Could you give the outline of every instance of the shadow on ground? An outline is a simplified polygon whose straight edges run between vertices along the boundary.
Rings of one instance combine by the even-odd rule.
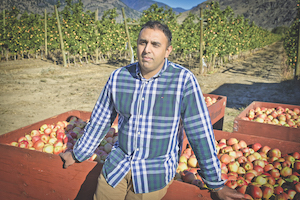
[[[237,84],[239,83],[229,84],[227,83],[222,85],[218,88],[209,93],[211,94],[221,95],[227,97],[227,103],[226,107],[240,109],[242,109],[246,107],[254,101],[269,102],[275,103],[296,105],[300,105],[300,81],[292,80],[287,81],[283,81],[279,83],[271,83],[249,82],[249,84]]]

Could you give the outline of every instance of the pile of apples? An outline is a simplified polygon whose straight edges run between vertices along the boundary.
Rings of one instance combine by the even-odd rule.
[[[207,107],[208,107],[213,104],[217,102],[217,99],[215,97],[211,97],[207,96],[208,97],[204,97],[204,99],[206,103]]]
[[[278,125],[287,127],[300,128],[300,112],[299,108],[290,109],[288,108],[284,108],[281,106],[279,106],[275,108],[257,107],[254,109],[250,109],[246,116],[242,117],[242,119],[247,120],[263,123]]]
[[[75,144],[78,139],[83,136],[85,126],[88,122],[74,116],[70,117],[69,121],[59,121],[55,124],[44,124],[37,130],[33,130],[29,133],[25,133],[25,135],[21,137],[16,141],[11,142],[9,145],[15,146],[17,147],[30,149],[52,154],[58,154],[62,152],[68,151],[72,151]],[[114,143],[118,140],[118,130],[116,125],[113,125],[109,130],[105,137],[97,148],[94,153],[89,159],[90,160],[99,162],[103,163],[110,152]]]
[[[250,199],[266,199],[277,200],[300,199],[300,184],[299,180],[300,176],[300,156],[299,152],[294,152],[283,156],[279,148],[271,148],[268,146],[263,146],[259,143],[248,145],[245,141],[234,138],[229,139],[223,139],[216,141],[216,145],[221,167],[221,176],[223,180],[226,180],[226,185],[231,188],[235,189],[239,192],[245,194],[245,198]],[[206,187],[201,178],[196,172],[200,169],[191,148],[187,147],[183,152],[179,159],[176,180],[182,181],[196,185],[203,188]]]

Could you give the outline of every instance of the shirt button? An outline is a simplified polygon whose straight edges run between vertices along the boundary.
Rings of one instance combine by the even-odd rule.
[[[140,118],[142,118],[142,115],[140,115]]]
[[[142,97],[142,100],[144,100],[144,97]]]
[[[140,132],[137,133],[140,134]]]
[[[136,151],[139,151],[139,148],[137,148]]]

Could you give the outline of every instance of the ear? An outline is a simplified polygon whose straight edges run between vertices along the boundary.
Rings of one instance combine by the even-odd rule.
[[[169,58],[168,57],[170,54],[172,50],[172,45],[169,45],[165,53],[165,58]]]

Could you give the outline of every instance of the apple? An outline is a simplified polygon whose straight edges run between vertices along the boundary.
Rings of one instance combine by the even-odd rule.
[[[238,143],[241,149],[244,148],[248,147],[247,146],[247,144],[244,140],[240,140],[239,143]]]
[[[253,179],[256,175],[254,173],[250,172],[246,172],[245,177],[246,180],[252,181]]]
[[[252,154],[251,154],[247,156],[247,158],[249,162],[254,162],[252,161],[256,160],[256,157]]]
[[[39,136],[40,135],[40,131],[36,130],[32,130],[30,134],[32,138],[34,136]]]
[[[22,141],[18,142],[18,147],[23,148],[28,148],[29,143],[28,142],[27,140],[20,140]]]
[[[281,186],[287,182],[282,178],[280,177],[276,179],[276,184],[280,186]]]
[[[267,183],[267,178],[263,175],[259,175],[260,176],[256,176],[254,179],[255,182],[261,185],[263,185]]]
[[[237,172],[239,175],[245,174],[246,172],[246,170],[241,166],[239,166]]]
[[[53,154],[59,155],[58,154],[63,152],[63,146],[55,146],[53,149]]]
[[[274,192],[274,189],[270,187],[266,186],[262,186],[261,190],[262,188],[262,195],[263,199],[270,199]]]
[[[280,175],[284,177],[288,177],[288,176],[292,175],[292,168],[285,166],[287,167],[283,167],[280,171]]]
[[[259,165],[260,166],[263,168],[265,167],[265,163],[264,160],[260,160],[258,159],[253,161],[253,166]]]
[[[300,153],[299,152],[295,152],[291,155],[296,159],[299,160],[300,158]]]
[[[190,167],[193,167],[194,168],[198,166],[198,162],[195,155],[194,154],[192,155],[191,156],[187,161],[187,165]]]
[[[276,183],[276,181],[274,177],[272,176],[267,176],[267,182],[272,185],[275,185]]]
[[[239,186],[236,188],[237,192],[244,194],[245,194],[248,186],[249,185],[246,184]]]
[[[31,141],[32,138],[31,135],[27,134],[25,136],[27,140],[27,141]]]
[[[57,139],[63,139],[65,137],[65,133],[63,129],[57,129],[56,134]]]
[[[228,178],[227,173],[221,173],[221,179],[223,180],[227,180]]]
[[[273,169],[274,169],[274,167],[272,163],[269,163],[265,165],[264,168],[264,172],[268,172]]]
[[[294,198],[297,193],[296,191],[292,189],[287,189],[289,190],[285,193],[287,194],[289,199],[294,199]]]
[[[235,143],[237,144],[232,145],[233,150],[236,151],[240,149],[241,147],[239,143]]]
[[[255,152],[252,154],[254,156],[256,160],[261,160],[262,158],[263,157],[259,154],[261,153]]]
[[[300,160],[296,160],[294,164],[294,169],[298,171],[300,170]]]
[[[274,169],[275,168],[281,170],[282,168],[282,167],[281,163],[277,160],[273,162]]]
[[[50,134],[50,138],[56,138],[57,135],[55,131],[52,131]]]
[[[27,138],[25,136],[21,136],[18,140],[18,144],[19,143],[22,141],[27,141]]]
[[[53,130],[49,127],[48,127],[44,129],[44,134],[49,135],[50,135],[50,134],[52,131]]]
[[[43,152],[53,154],[54,149],[53,145],[49,144],[48,144],[44,145],[44,146],[42,150]]]
[[[229,138],[227,141],[227,145],[231,146],[238,143],[238,140],[235,138]]]
[[[239,167],[239,163],[237,161],[233,161],[233,162],[228,163],[227,167],[228,167],[229,172],[237,172]]]
[[[49,135],[44,134],[43,135],[42,134],[40,138],[44,143],[48,143],[50,138]]]
[[[56,144],[57,138],[49,138],[49,139],[48,143],[53,145],[55,142]]]
[[[49,127],[48,126],[47,124],[43,124],[40,128],[39,130],[43,132],[44,132],[45,129]]]
[[[277,148],[273,148],[275,149],[271,149],[269,152],[269,157],[275,157],[280,158],[281,156],[281,151]]]
[[[33,146],[36,150],[41,151],[42,151],[43,148],[45,144],[44,143],[42,140],[37,140],[37,141],[33,143]]]
[[[221,173],[227,174],[228,173],[228,169],[226,164],[225,163],[221,163]]]
[[[288,175],[288,179],[293,180],[291,181],[299,182],[299,177],[297,175],[293,174],[289,176]]]
[[[280,176],[280,171],[276,168],[272,169],[269,171],[269,173],[270,175],[275,178],[279,178]]]
[[[248,194],[244,194],[244,199],[249,200],[253,200],[252,196]]]
[[[274,194],[278,195],[284,192],[284,189],[280,186],[276,186],[274,189]]]
[[[9,144],[12,146],[13,146],[17,147],[18,146],[18,142],[17,142],[14,141]]]
[[[220,158],[220,160],[221,162],[226,164],[230,163],[231,159],[231,157],[227,154],[223,154]]]
[[[239,156],[236,160],[241,164],[248,162],[247,158],[244,156]]]
[[[188,167],[186,163],[184,162],[179,162],[177,168],[177,172],[182,172],[188,169]]]
[[[262,191],[260,187],[256,185],[252,184],[251,184],[249,185],[248,186],[247,191],[248,191],[247,193],[251,195],[254,199],[261,199],[262,197]]]
[[[257,174],[262,174],[264,171],[263,167],[262,167],[259,165],[255,165],[254,167],[253,165],[253,170],[257,171],[259,173]]]
[[[294,187],[295,191],[298,193],[300,193],[300,182],[299,182],[295,184]]]
[[[246,171],[248,171],[253,169],[253,163],[249,161],[246,162],[242,164],[242,165]]]
[[[255,143],[252,145],[252,149],[256,152],[262,148],[262,145],[259,143]]]
[[[227,186],[233,189],[235,189],[238,185],[236,180],[229,180],[224,184]]]

